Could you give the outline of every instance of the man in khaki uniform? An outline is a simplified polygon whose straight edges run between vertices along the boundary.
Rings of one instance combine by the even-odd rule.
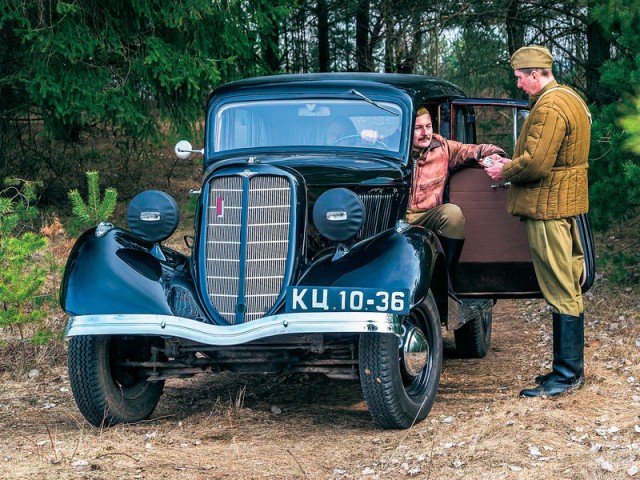
[[[584,384],[584,315],[580,281],[583,270],[583,252],[574,216],[588,212],[588,189],[587,174],[591,116],[585,103],[578,94],[571,89],[556,82],[551,71],[553,57],[545,47],[529,46],[517,50],[510,59],[519,88],[530,95],[531,110],[518,138],[512,161],[498,162],[486,170],[495,179],[503,178],[511,183],[508,201],[508,212],[524,218],[537,279],[545,299],[553,310],[553,364],[551,372],[533,379],[539,386],[521,391],[521,395],[530,397],[559,395]]]

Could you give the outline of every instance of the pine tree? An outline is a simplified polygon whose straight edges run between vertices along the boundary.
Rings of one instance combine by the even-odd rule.
[[[0,329],[18,329],[23,350],[23,367],[25,363],[26,352],[25,347],[26,338],[25,325],[41,325],[46,313],[40,306],[38,295],[46,280],[46,270],[40,265],[41,251],[47,247],[47,239],[32,232],[22,233],[21,229],[31,221],[38,212],[33,203],[36,198],[36,184],[13,179],[5,181],[6,188],[0,194]]]
[[[117,198],[117,191],[113,188],[107,188],[104,193],[104,197],[100,199],[99,175],[97,171],[86,172],[88,191],[88,195],[87,202],[85,202],[77,189],[71,190],[68,194],[73,206],[73,214],[87,227],[94,226],[101,222],[108,220],[115,210]]]

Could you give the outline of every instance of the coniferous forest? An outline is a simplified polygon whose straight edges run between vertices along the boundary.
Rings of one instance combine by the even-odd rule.
[[[547,478],[627,478],[640,472],[640,303],[640,4],[631,0],[464,0],[180,0],[0,0],[0,430],[7,432],[0,447],[0,477],[5,478]],[[172,378],[152,419],[108,429],[90,427],[79,412],[71,392],[64,330],[68,318],[59,305],[65,265],[76,240],[86,229],[106,220],[123,226],[128,201],[145,188],[169,191],[178,201],[183,227],[166,243],[170,249],[187,249],[197,207],[188,190],[201,186],[202,158],[177,159],[172,148],[180,138],[202,147],[205,105],[213,89],[230,81],[264,75],[325,72],[411,73],[442,78],[461,86],[470,97],[527,98],[517,87],[508,59],[519,47],[534,44],[546,46],[555,57],[554,76],[583,95],[593,116],[589,165],[590,223],[595,234],[597,269],[594,287],[585,294],[585,387],[560,400],[518,399],[518,393],[538,373],[551,367],[553,335],[546,303],[538,299],[499,300],[493,312],[493,343],[485,359],[456,359],[454,333],[443,328],[444,366],[434,408],[426,421],[406,431],[381,431],[373,427],[360,391],[351,384],[315,375],[211,375],[202,380]],[[109,283],[108,275],[96,270],[96,279]]]
[[[417,73],[445,78],[463,87],[470,96],[523,96],[516,88],[508,62],[511,53],[525,44],[547,45],[556,58],[556,78],[582,91],[594,114],[590,172],[593,223],[598,229],[634,214],[640,200],[638,173],[638,108],[634,100],[640,76],[640,5],[628,0],[523,1],[519,0],[451,2],[447,1],[363,0],[348,2],[333,0],[189,0],[184,2],[124,1],[35,2],[4,0],[0,16],[0,176],[44,181],[43,199],[50,203],[66,201],[66,191],[82,184],[87,170],[100,170],[106,182],[121,190],[123,200],[135,186],[127,183],[160,161],[157,147],[172,144],[179,136],[195,135],[209,91],[222,83],[251,76],[284,73],[360,71]]]

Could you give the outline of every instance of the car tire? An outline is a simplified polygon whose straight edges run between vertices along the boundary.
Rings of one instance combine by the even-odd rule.
[[[442,366],[442,334],[439,316],[436,304],[430,291],[424,303],[416,307],[403,320],[403,333],[401,339],[392,334],[368,333],[360,335],[359,350],[359,370],[362,389],[369,411],[378,426],[388,429],[403,429],[408,428],[426,418],[433,405],[439,383]],[[414,344],[417,338],[427,345],[417,356],[407,352],[405,346]]]
[[[489,350],[491,342],[492,326],[492,310],[489,308],[479,312],[476,316],[454,332],[454,336],[457,355],[462,358],[481,358],[485,357]]]
[[[68,370],[73,395],[80,411],[89,423],[97,427],[106,427],[122,423],[131,423],[147,419],[155,408],[163,391],[164,381],[149,382],[141,374],[140,369],[118,367],[117,363],[122,360],[148,361],[150,356],[150,345],[147,338],[138,337],[89,336],[76,336],[71,338],[68,348]]]

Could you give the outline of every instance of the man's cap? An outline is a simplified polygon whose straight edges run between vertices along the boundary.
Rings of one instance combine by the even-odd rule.
[[[429,114],[430,116],[430,113],[426,107],[421,107],[417,110],[416,115],[416,117],[423,116],[421,115]]]
[[[510,58],[511,65],[514,70],[530,68],[551,68],[554,59],[553,56],[547,48],[540,46],[534,45],[520,48]]]

